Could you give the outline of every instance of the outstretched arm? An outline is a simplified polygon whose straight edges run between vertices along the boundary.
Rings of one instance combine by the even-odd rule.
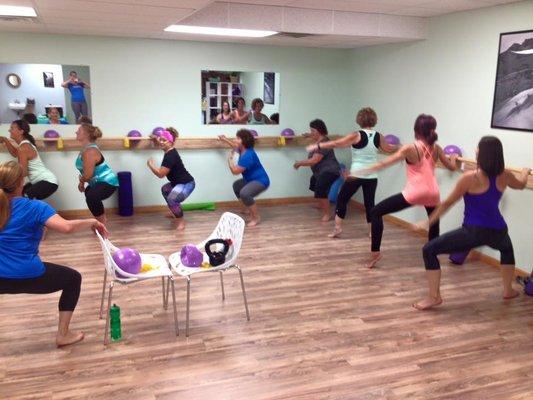
[[[296,170],[297,168],[306,166],[311,167],[317,164],[323,159],[323,155],[319,153],[314,153],[312,157],[308,159],[300,161],[295,162],[293,166]]]
[[[516,177],[516,176],[513,172],[509,171],[505,171],[508,186],[513,189],[522,190],[526,187],[531,170],[530,168],[524,168],[521,172],[519,177]]]
[[[83,230],[88,228],[94,231],[95,230],[99,232],[103,236],[107,238],[108,232],[104,225],[95,219],[87,219],[67,220],[63,218],[60,215],[56,214],[46,221],[45,226],[53,230],[66,234]]]
[[[359,132],[353,132],[341,138],[334,140],[325,142],[321,142],[316,144],[310,145],[305,148],[308,152],[315,151],[319,148],[329,149],[347,147],[351,145],[357,144],[360,140],[360,136]]]
[[[379,162],[367,169],[368,172],[376,172],[380,170],[384,169],[396,163],[405,159],[410,149],[411,145],[403,145],[399,151]]]
[[[438,159],[445,167],[446,168],[451,171],[455,171],[458,169],[457,162],[458,155],[454,154],[452,154],[449,158],[445,155],[443,149],[439,146],[437,145],[435,146],[437,151]]]
[[[461,176],[452,192],[450,194],[431,214],[428,221],[429,226],[434,224],[467,192],[475,175],[475,171],[471,171]]]
[[[18,148],[14,146],[12,142],[6,137],[0,137],[0,143],[4,143],[9,153],[14,157],[18,157]]]

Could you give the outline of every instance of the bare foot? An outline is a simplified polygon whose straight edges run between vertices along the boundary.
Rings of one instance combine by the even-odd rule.
[[[178,222],[176,226],[176,230],[181,231],[183,231],[185,228],[185,221],[182,221]]]
[[[247,224],[248,227],[253,227],[259,224],[261,220],[258,216],[257,218],[252,218]]]
[[[57,347],[62,347],[77,343],[84,339],[84,333],[82,332],[78,332],[68,331],[67,333],[63,335],[57,334],[56,339],[56,343]]]
[[[377,263],[377,262],[381,260],[383,256],[381,256],[383,255],[379,252],[375,253],[372,253],[371,259],[370,259],[366,265],[367,268],[371,269],[375,267]]]
[[[517,291],[513,289],[512,288],[510,292],[505,291],[507,292],[504,293],[503,299],[507,300],[512,299],[518,297],[520,293]]]
[[[419,310],[425,310],[438,306],[442,304],[442,299],[439,294],[436,298],[432,297],[428,297],[415,303],[413,303],[413,307]]]
[[[342,229],[337,227],[335,227],[332,233],[328,234],[328,237],[331,238],[338,238],[340,237],[342,233]]]
[[[328,214],[324,214],[321,219],[322,222],[327,222],[331,220],[332,219],[331,215]]]

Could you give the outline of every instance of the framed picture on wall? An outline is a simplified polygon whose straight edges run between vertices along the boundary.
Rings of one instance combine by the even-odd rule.
[[[491,127],[496,128],[529,131],[533,131],[533,30],[501,33],[500,36],[497,69],[493,105]]]
[[[54,80],[54,76],[53,72],[43,72],[43,75],[44,87],[50,88],[54,88],[55,87]]]
[[[268,72],[264,72],[264,90],[263,99],[265,104],[275,104],[275,73]]]

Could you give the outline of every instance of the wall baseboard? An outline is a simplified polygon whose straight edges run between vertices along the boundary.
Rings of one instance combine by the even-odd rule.
[[[258,205],[264,207],[269,207],[283,205],[310,203],[314,202],[314,198],[308,197],[290,197],[286,198],[282,198],[260,199],[256,200]],[[58,214],[64,218],[90,218],[92,216],[88,209],[78,209],[74,210],[64,210],[58,211]],[[169,211],[167,205],[152,205],[150,206],[142,206],[134,207],[134,213],[139,214],[156,213]],[[240,207],[240,203],[237,199],[236,200],[228,201],[215,202],[215,207],[223,209]],[[118,210],[117,206],[112,208],[107,208],[106,211],[110,214],[118,214]]]
[[[493,267],[500,268],[500,261],[477,250],[473,250],[469,253],[468,260],[473,261],[480,261],[484,263]],[[417,234],[422,237],[427,237],[427,231],[423,232],[418,231],[414,231],[414,224],[410,223],[391,214],[384,216],[384,220],[389,222],[397,226],[410,230],[415,234]],[[531,274],[517,267],[515,269],[515,275],[523,277],[529,277]],[[352,200],[352,204],[358,209],[364,211],[364,206],[362,203]]]

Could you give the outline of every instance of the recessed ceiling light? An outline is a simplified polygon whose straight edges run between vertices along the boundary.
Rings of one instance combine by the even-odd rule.
[[[0,5],[0,16],[19,17],[38,17],[33,7],[18,6]]]
[[[210,35],[224,36],[245,37],[257,38],[271,36],[278,32],[272,31],[241,29],[220,28],[208,27],[195,26],[183,25],[171,25],[164,29],[166,32],[185,33],[195,34]]]

